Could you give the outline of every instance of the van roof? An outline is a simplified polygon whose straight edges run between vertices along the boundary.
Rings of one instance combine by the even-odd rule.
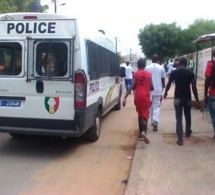
[[[18,13],[12,13],[0,14],[0,20],[25,20],[25,18],[27,19],[31,18],[32,19],[40,19],[38,20],[43,19],[77,19],[74,17],[58,14],[43,13],[33,12],[24,12],[20,13],[16,12]]]

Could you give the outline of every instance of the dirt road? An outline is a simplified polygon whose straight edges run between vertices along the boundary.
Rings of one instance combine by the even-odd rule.
[[[133,157],[135,145],[137,140],[137,116],[133,104],[133,95],[128,97],[127,106],[119,111],[112,111],[102,120],[102,131],[100,139],[94,143],[87,143],[79,139],[67,139],[40,137],[36,137],[25,139],[14,139],[6,134],[0,134],[0,157],[1,155],[0,167],[1,175],[0,194],[9,194],[36,195],[40,194],[53,195],[69,195],[73,194],[86,195],[115,194],[120,195],[124,194],[126,185],[120,182],[128,179],[132,161],[127,159],[127,157]]]

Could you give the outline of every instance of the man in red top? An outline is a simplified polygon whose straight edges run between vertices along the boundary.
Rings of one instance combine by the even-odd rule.
[[[204,94],[206,103],[207,102],[209,102],[209,110],[212,121],[214,132],[214,137],[213,137],[215,140],[215,62],[213,59],[212,61],[208,61],[207,64],[205,72],[205,87]],[[215,47],[213,50],[213,58],[215,58]],[[208,94],[208,88],[209,90],[209,97]]]
[[[147,125],[149,116],[150,100],[150,93],[153,89],[153,87],[151,79],[151,73],[148,72],[144,70],[144,69],[146,65],[146,61],[143,59],[139,59],[137,63],[138,69],[134,74],[132,83],[130,87],[124,97],[123,102],[123,106],[127,105],[126,104],[126,99],[132,90],[134,90],[134,103],[136,107],[136,111],[138,112],[139,134],[139,138],[142,138],[145,143],[148,145],[149,141],[146,135],[147,133]]]

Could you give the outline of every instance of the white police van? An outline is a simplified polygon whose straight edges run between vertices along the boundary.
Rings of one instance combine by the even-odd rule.
[[[119,110],[121,107],[121,98],[122,88],[119,77],[119,63],[118,56],[115,51],[114,43],[109,40],[101,33],[97,31],[93,32],[89,29],[86,31],[79,29],[77,19],[56,14],[38,13],[9,13],[0,15],[0,132],[6,132],[15,137],[25,134],[48,135],[66,137],[78,137],[82,135],[89,141],[96,141],[100,135],[102,116],[112,109]]]

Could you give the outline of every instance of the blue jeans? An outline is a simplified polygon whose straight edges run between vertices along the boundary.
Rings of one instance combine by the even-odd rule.
[[[214,131],[215,134],[215,96],[209,96],[209,110],[212,122]]]
[[[130,87],[132,83],[132,79],[125,79],[125,84],[127,92]]]
[[[178,138],[179,141],[183,141],[183,125],[182,121],[183,115],[183,110],[184,108],[184,113],[186,125],[186,131],[190,131],[191,129],[191,99],[179,99],[175,98],[174,101],[175,112],[176,120],[176,131]]]

